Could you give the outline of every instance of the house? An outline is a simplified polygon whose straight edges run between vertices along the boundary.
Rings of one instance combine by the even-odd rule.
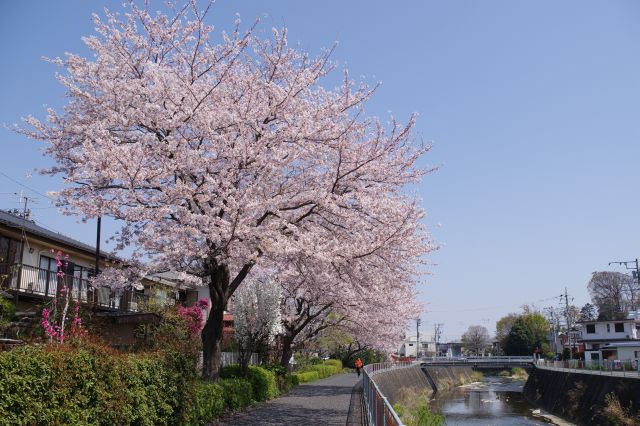
[[[581,333],[578,342],[584,351],[586,361],[615,360],[625,360],[637,358],[638,351],[640,351],[640,312],[631,312],[625,320],[605,320],[583,321],[579,322],[581,329]],[[630,356],[633,355],[633,358],[625,358]]]
[[[463,346],[461,342],[450,342],[446,343],[439,343],[437,352],[439,356],[444,356],[448,358],[452,358],[461,357],[463,352],[462,351]]]
[[[397,352],[401,357],[416,357],[418,351],[419,355],[425,357],[430,357],[435,355],[436,349],[436,345],[432,338],[425,336],[421,337],[420,342],[417,341],[417,336],[413,335],[408,337],[400,343]]]
[[[153,313],[155,306],[164,306],[186,301],[194,292],[182,287],[178,281],[162,276],[152,276],[144,278],[141,288],[130,287],[116,291],[108,287],[94,288],[89,284],[89,279],[94,273],[96,258],[95,248],[76,240],[42,227],[33,221],[8,212],[0,211],[0,288],[7,297],[11,298],[23,317],[37,318],[43,305],[49,302],[66,284],[74,301],[78,301],[90,312],[91,322],[98,325],[99,333],[109,342],[115,345],[132,345],[137,341],[139,325],[157,323],[160,317]],[[114,264],[122,264],[121,260],[105,252],[99,252],[99,265],[101,269]],[[55,253],[59,250],[68,257],[64,262],[63,273],[59,273]]]

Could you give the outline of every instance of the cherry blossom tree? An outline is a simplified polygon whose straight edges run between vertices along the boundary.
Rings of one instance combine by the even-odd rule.
[[[212,310],[202,333],[204,356],[203,375],[210,379],[218,378],[223,332],[223,313],[228,301],[256,265],[270,268],[283,256],[304,256],[326,266],[344,283],[365,272],[369,263],[383,263],[398,255],[406,266],[433,249],[421,220],[424,213],[414,198],[406,193],[405,185],[418,183],[427,170],[417,167],[416,162],[430,147],[412,142],[413,116],[405,126],[392,119],[386,124],[365,115],[364,105],[376,89],[351,80],[345,72],[342,84],[332,90],[322,86],[325,77],[335,69],[328,49],[315,58],[288,45],[286,29],[274,30],[271,37],[259,37],[252,28],[242,32],[239,21],[233,32],[214,39],[213,28],[205,22],[209,7],[201,11],[194,2],[164,15],[130,4],[125,15],[107,11],[104,18],[93,16],[97,33],[83,39],[93,55],[87,59],[71,53],[52,61],[64,69],[58,79],[67,89],[68,102],[61,112],[49,108],[46,122],[29,116],[23,132],[46,143],[45,152],[56,164],[43,172],[63,177],[67,185],[57,193],[58,205],[68,214],[81,214],[86,218],[108,215],[124,223],[117,237],[118,248],[134,245],[133,259],[148,261],[146,271],[175,270],[194,276],[209,288]],[[377,278],[369,283],[358,279],[351,290],[363,294],[385,290]],[[405,282],[404,274],[393,281]]]
[[[375,259],[367,259],[366,265],[361,264],[363,258],[350,259],[345,268],[334,267],[317,262],[304,262],[309,259],[291,259],[281,262],[287,269],[286,273],[280,272],[280,280],[283,286],[281,307],[283,322],[281,365],[286,366],[295,350],[316,339],[329,330],[341,329],[351,336],[361,350],[373,348],[383,351],[391,351],[404,331],[408,320],[419,314],[421,306],[416,302],[413,281],[409,279],[408,270],[401,270],[403,256],[385,256],[383,249]]]
[[[265,349],[273,340],[280,329],[280,297],[281,289],[279,284],[273,280],[267,279],[248,279],[239,287],[234,296],[234,334],[239,346],[240,358],[241,371],[246,372],[252,354]]]

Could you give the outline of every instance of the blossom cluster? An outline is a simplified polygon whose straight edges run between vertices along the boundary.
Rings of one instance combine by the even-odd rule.
[[[206,297],[198,301],[194,306],[188,307],[184,307],[182,306],[178,308],[178,313],[180,317],[184,319],[187,323],[188,330],[191,335],[196,336],[200,334],[205,323],[205,320],[203,311],[207,310],[210,306],[210,301]]]

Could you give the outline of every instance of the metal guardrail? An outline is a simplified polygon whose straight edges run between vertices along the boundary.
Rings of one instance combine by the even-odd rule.
[[[528,364],[533,364],[535,360],[530,356],[503,356],[477,357],[436,357],[422,358],[418,361],[424,365],[466,365],[490,367],[493,366],[525,366]]]
[[[560,371],[572,371],[581,373],[625,377],[633,377],[640,378],[640,369],[638,360],[601,360],[597,361],[593,360],[586,361],[582,360],[551,361],[545,360],[536,360],[535,367]]]
[[[369,426],[405,426],[387,399],[382,393],[373,378],[378,374],[397,369],[410,367],[418,364],[413,361],[407,361],[405,362],[391,362],[371,364],[364,366],[363,371],[363,394],[364,406]]]

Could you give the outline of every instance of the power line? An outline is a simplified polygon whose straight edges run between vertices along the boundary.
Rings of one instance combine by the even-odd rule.
[[[499,309],[506,309],[511,308],[515,305],[511,304],[511,305],[496,306],[488,307],[473,308],[457,309],[435,310],[428,310],[427,308],[427,313],[437,313],[460,312],[468,312],[488,310]],[[534,304],[556,299],[557,296],[533,301],[521,303],[520,305],[524,305],[529,303]]]
[[[34,193],[46,198],[49,199],[53,200],[53,198],[38,191],[24,184],[13,178],[1,171],[0,170],[0,175],[1,175],[13,182],[33,192]]]

